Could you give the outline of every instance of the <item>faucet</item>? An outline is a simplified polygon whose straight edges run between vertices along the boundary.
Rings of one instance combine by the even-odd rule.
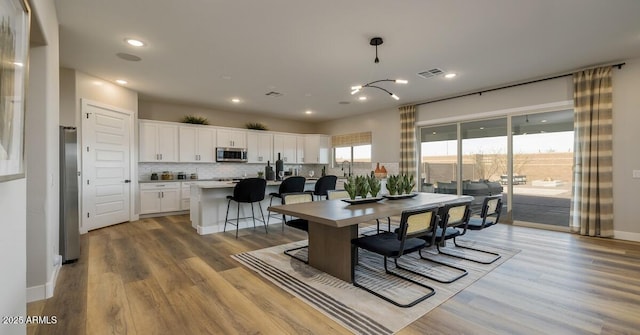
[[[341,170],[344,171],[345,171],[345,164],[347,164],[348,168],[348,173],[345,172],[344,175],[346,177],[350,177],[352,174],[352,165],[350,161],[345,160],[345,161],[342,162],[342,166]]]

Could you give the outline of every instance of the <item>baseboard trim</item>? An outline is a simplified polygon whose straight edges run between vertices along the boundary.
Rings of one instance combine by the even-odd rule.
[[[53,297],[58,276],[62,265],[61,262],[61,256],[57,255],[54,260],[53,271],[51,278],[43,285],[39,285],[26,288],[26,294],[27,302],[32,302],[47,299]]]
[[[621,231],[614,231],[614,238],[617,239],[629,241],[640,242],[640,233],[627,232]]]
[[[218,225],[206,226],[197,225],[197,233],[200,235],[205,235],[210,234],[217,233],[219,232],[219,228]]]

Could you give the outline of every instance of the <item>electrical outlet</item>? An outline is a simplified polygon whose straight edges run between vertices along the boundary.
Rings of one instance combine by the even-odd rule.
[[[632,177],[632,178],[636,179],[640,179],[640,170],[633,170]]]

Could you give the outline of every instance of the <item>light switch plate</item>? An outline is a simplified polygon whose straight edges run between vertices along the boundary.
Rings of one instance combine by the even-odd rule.
[[[640,170],[633,170],[633,178],[636,179],[640,179]]]

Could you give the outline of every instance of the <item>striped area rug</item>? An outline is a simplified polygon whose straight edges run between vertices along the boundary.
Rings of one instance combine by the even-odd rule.
[[[451,284],[444,284],[397,269],[398,272],[435,288],[437,294],[409,308],[400,308],[348,283],[329,275],[284,254],[284,250],[307,244],[307,240],[239,254],[231,256],[236,260],[288,292],[299,298],[356,334],[393,334],[416,320],[476,281],[519,252],[518,250],[507,249],[461,240],[462,245],[471,245],[500,253],[502,257],[493,264],[486,265],[450,257],[422,252],[430,258],[461,267],[469,271],[468,275]],[[358,282],[396,300],[408,302],[428,292],[422,287],[388,274],[384,272],[382,257],[360,249],[359,260],[355,275]],[[443,279],[458,274],[455,270],[420,260],[417,254],[403,256],[401,265]],[[479,258],[483,256],[472,251],[466,251],[467,256]],[[306,258],[306,248],[296,252],[299,257]],[[389,268],[394,268],[393,262],[389,262]]]

